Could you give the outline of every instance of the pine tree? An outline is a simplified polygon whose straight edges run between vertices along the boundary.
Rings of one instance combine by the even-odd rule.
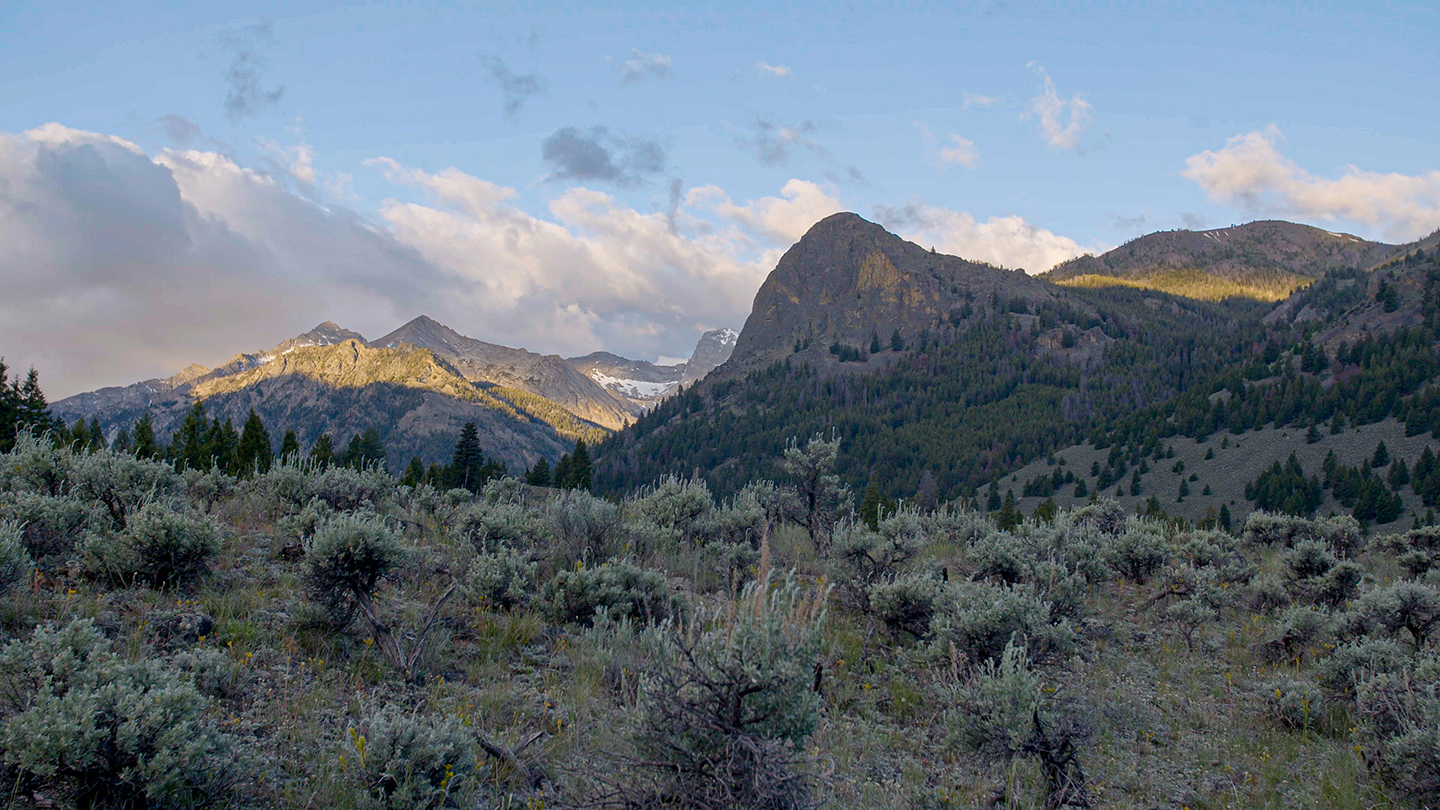
[[[309,452],[308,457],[318,468],[323,469],[336,462],[333,441],[328,433],[323,433],[316,439]]]
[[[297,437],[294,430],[287,430],[282,441],[279,457],[282,462],[293,462],[299,458],[300,450]]]
[[[134,425],[133,436],[134,451],[137,457],[144,459],[155,459],[163,456],[163,450],[157,442],[154,432],[152,418],[149,413],[144,413]]]
[[[1313,420],[1310,424],[1306,434],[1306,439],[1307,443],[1312,444],[1316,443],[1321,439],[1321,435],[1316,424]]]
[[[881,345],[877,333],[872,330],[872,333],[869,350],[872,355],[881,351]]]
[[[0,454],[13,449],[17,430],[19,415],[19,391],[11,387],[8,380],[8,367],[0,357]]]
[[[534,486],[543,487],[547,487],[551,485],[551,472],[548,461],[543,455],[537,459],[535,463],[526,473],[526,483]]]
[[[423,483],[425,478],[425,467],[418,456],[413,456],[403,473],[400,480],[401,485],[412,487],[416,487]]]
[[[372,427],[367,429],[360,434],[353,436],[340,462],[344,466],[348,466],[358,470],[363,470],[375,467],[384,468],[386,464],[386,455],[384,446],[377,429]]]
[[[193,469],[205,469],[208,465],[205,444],[207,421],[203,403],[197,400],[190,408],[172,440],[172,448],[176,455],[176,465],[178,470]]]
[[[273,460],[272,448],[269,434],[257,413],[252,408],[242,429],[236,452],[236,459],[240,474],[248,477],[254,474],[267,472],[271,467]]]
[[[1012,489],[1008,490],[1001,508],[996,517],[996,527],[1003,531],[1009,531],[1020,524],[1022,517],[1017,507]]]
[[[450,483],[452,487],[461,487],[473,492],[483,485],[481,469],[484,464],[484,456],[479,442],[477,425],[474,421],[465,423],[455,446],[450,468],[452,478]]]
[[[1219,514],[1218,521],[1219,527],[1227,532],[1232,531],[1232,517],[1227,505],[1222,504]]]
[[[898,328],[892,334],[890,344],[891,351],[902,351],[904,348],[904,340]]]
[[[570,455],[567,453],[562,456],[555,466],[553,476],[554,486],[561,489],[567,489],[572,488],[572,467]]]
[[[117,452],[129,453],[133,451],[133,441],[127,428],[121,427],[117,433],[115,440],[111,443],[111,449]]]
[[[859,515],[862,521],[872,530],[878,530],[880,499],[880,492],[877,482],[872,479],[867,486],[859,510]]]
[[[1371,462],[1371,468],[1378,468],[1390,464],[1390,457],[1388,449],[1382,440],[1376,447]]]
[[[986,504],[986,511],[990,512],[994,512],[1000,509],[1002,505],[1002,500],[998,490],[998,486],[996,482],[992,481],[989,487]]]
[[[593,483],[593,471],[588,449],[583,439],[578,439],[574,450],[571,455],[571,477],[573,484],[573,488],[589,491]]]
[[[32,366],[27,373],[25,381],[16,392],[18,396],[19,426],[29,428],[37,434],[63,426],[49,414],[49,407],[38,382],[38,372]]]
[[[77,419],[73,426],[70,429],[67,443],[73,448],[75,452],[82,452],[90,449],[90,441],[89,430],[86,421],[82,417]]]

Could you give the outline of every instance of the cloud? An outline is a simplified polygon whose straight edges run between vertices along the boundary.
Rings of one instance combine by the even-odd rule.
[[[1193,230],[1205,230],[1209,223],[1209,218],[1197,213],[1187,212],[1182,212],[1180,215],[1181,222],[1186,229]]]
[[[1141,233],[1150,231],[1154,229],[1153,219],[1149,216],[1144,214],[1132,216],[1127,216],[1111,213],[1105,214],[1112,222],[1116,230],[1126,233]]]
[[[931,127],[923,121],[913,121],[914,125],[920,133],[925,147],[926,161],[939,168],[945,168],[951,165],[960,165],[973,169],[980,165],[980,154],[973,141],[955,134],[948,135],[951,145],[947,147],[940,146]]]
[[[226,118],[233,124],[245,118],[255,116],[278,105],[286,91],[283,85],[267,90],[261,86],[265,61],[256,50],[262,45],[274,44],[272,23],[268,20],[253,26],[245,28],[223,39],[222,46],[233,57],[222,75],[229,87],[224,104]]]
[[[179,115],[172,114],[162,116],[155,121],[164,131],[167,138],[173,145],[181,147],[188,147],[195,143],[202,135],[202,130],[198,125]]]
[[[573,127],[561,128],[542,142],[542,159],[553,168],[550,180],[603,181],[622,186],[632,186],[643,182],[647,176],[664,172],[666,159],[664,148],[657,142],[629,135],[612,135],[606,127],[596,126],[586,131]]]
[[[834,194],[811,182],[792,178],[783,186],[780,197],[766,197],[739,205],[734,204],[726,193],[717,186],[709,185],[691,189],[686,200],[687,205],[712,211],[721,218],[737,225],[753,236],[787,247],[795,242],[818,221],[831,214],[844,210],[839,200]]]
[[[763,78],[789,79],[793,80],[795,77],[791,68],[783,64],[771,65],[763,61],[757,61],[755,68],[758,76]]]
[[[620,63],[621,83],[627,85],[637,83],[648,75],[661,79],[672,77],[672,62],[671,57],[657,53],[651,54],[646,54],[637,49],[632,49],[633,58]]]
[[[1044,68],[1031,64],[1044,81],[1042,93],[1030,101],[1030,112],[1038,116],[1042,139],[1053,148],[1077,151],[1083,131],[1092,121],[1092,106],[1079,94],[1066,99],[1060,97],[1053,81]]]
[[[1323,220],[1351,220],[1382,230],[1388,238],[1406,241],[1424,236],[1440,225],[1440,170],[1414,175],[1369,172],[1348,165],[1341,176],[1333,179],[1314,176],[1278,152],[1276,144],[1284,135],[1273,125],[1230,138],[1222,150],[1207,150],[1187,158],[1183,176],[1197,183],[1211,199],[1237,205],[1253,213],[1317,218]]]
[[[1000,103],[1001,99],[980,94],[966,92],[962,105],[963,109],[969,109],[973,107],[990,108]]]
[[[352,212],[339,207],[323,208],[290,192],[272,178],[241,167],[219,153],[167,149],[154,156],[121,139],[51,124],[19,135],[0,133],[0,288],[0,341],[13,365],[39,367],[47,394],[53,399],[97,387],[168,375],[191,363],[218,364],[238,350],[262,349],[330,317],[362,331],[393,328],[400,313],[441,308],[449,280],[412,250]]]
[[[547,93],[546,81],[539,74],[515,74],[498,55],[482,54],[480,60],[489,73],[492,81],[500,88],[502,96],[502,104],[505,115],[512,120],[516,118],[526,101],[533,97]]]
[[[1086,247],[1069,238],[1031,224],[1018,215],[992,217],[982,223],[970,214],[917,202],[912,202],[900,207],[875,206],[874,213],[877,221],[911,241],[933,247],[941,252],[1009,268],[1022,268],[1032,274],[1047,271],[1060,262],[1087,253],[1101,253],[1108,248],[1098,245]]]
[[[831,158],[831,153],[811,136],[820,129],[819,125],[811,120],[805,120],[795,127],[764,119],[759,119],[754,124],[753,135],[735,138],[737,146],[754,154],[763,166],[772,167],[786,164],[796,149],[803,149],[826,161]]]

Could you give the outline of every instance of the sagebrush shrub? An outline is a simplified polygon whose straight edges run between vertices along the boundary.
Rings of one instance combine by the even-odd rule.
[[[1431,632],[1440,621],[1440,590],[1426,584],[1410,581],[1399,581],[1387,587],[1370,590],[1357,600],[1352,611],[1352,621],[1356,629],[1384,634],[1393,637],[1403,630],[1407,631],[1409,639],[1416,650],[1423,648]]]
[[[539,603],[549,619],[558,624],[575,623],[592,624],[598,609],[603,609],[612,618],[629,617],[645,621],[656,621],[672,616],[678,607],[671,595],[663,573],[620,561],[595,567],[561,571],[544,584]]]
[[[1408,650],[1390,639],[1362,638],[1338,645],[1327,657],[1318,663],[1314,671],[1319,684],[1331,694],[1353,698],[1356,687],[1363,676],[1397,671],[1410,665],[1411,657]]]
[[[477,553],[468,568],[465,578],[465,584],[471,598],[487,606],[502,609],[510,609],[529,603],[535,596],[535,583],[538,565],[523,552],[503,544],[495,544],[491,549]]]
[[[400,534],[376,514],[339,514],[323,522],[306,544],[304,582],[308,597],[325,610],[333,626],[343,629],[352,619],[359,600],[373,594],[380,580],[409,560],[409,551]]]
[[[1419,800],[1422,804],[1440,794],[1440,655],[1426,654],[1417,658],[1410,667],[1390,672],[1377,673],[1361,680],[1356,689],[1356,713],[1360,718],[1360,727],[1374,742],[1373,760],[1380,770],[1410,798]]]
[[[9,520],[21,526],[22,541],[33,556],[41,560],[47,557],[55,557],[63,564],[87,532],[105,530],[107,519],[100,506],[69,496],[59,497],[27,491],[19,491],[6,494],[0,505],[0,520]]]
[[[1163,525],[1133,517],[1128,518],[1105,550],[1105,561],[1120,575],[1137,584],[1144,584],[1147,579],[1165,564],[1169,553]]]
[[[1076,636],[1067,618],[1054,616],[1049,602],[1041,600],[1031,585],[1001,586],[978,582],[961,582],[942,589],[931,625],[932,648],[941,656],[947,656],[951,644],[973,664],[1000,656],[1012,636],[1022,640],[1030,657],[1036,659],[1066,655],[1072,650]]]
[[[358,471],[348,467],[330,466],[317,473],[312,473],[306,477],[305,499],[318,498],[326,502],[337,511],[354,511],[364,509],[379,509],[388,506],[393,499],[399,484],[382,469],[374,468]]]
[[[234,743],[206,717],[209,702],[186,677],[155,659],[128,661],[117,655],[88,619],[59,627],[39,627],[28,640],[10,642],[0,654],[0,671],[12,688],[0,710],[0,757],[13,796],[45,794],[67,806],[99,808],[190,808],[228,804],[227,753]]]
[[[918,639],[928,635],[935,612],[935,603],[940,590],[940,583],[934,576],[922,573],[912,573],[874,584],[868,588],[869,612],[882,622],[893,636],[905,631]]]
[[[450,716],[419,716],[398,705],[388,704],[366,714],[356,723],[347,728],[340,755],[346,767],[346,777],[382,807],[397,810],[444,807],[476,791],[476,774],[480,756],[474,731],[457,718]]]
[[[683,540],[692,540],[699,525],[712,515],[716,504],[704,479],[683,479],[674,475],[666,475],[653,485],[640,490],[634,499],[627,503],[627,508],[657,526],[678,531]]]
[[[545,537],[546,524],[538,513],[517,502],[507,500],[492,503],[487,501],[468,505],[459,509],[452,521],[459,536],[466,538],[477,551],[493,550],[502,545],[515,548],[533,549],[541,547]]]
[[[110,520],[110,528],[118,531],[126,528],[128,517],[147,502],[155,500],[169,501],[184,492],[184,479],[169,465],[161,461],[138,458],[128,453],[100,450],[92,453],[78,454],[73,461],[73,492],[78,498],[102,506]]]
[[[34,571],[34,562],[23,543],[21,527],[16,523],[5,521],[0,523],[0,594],[4,594],[29,581]]]
[[[582,490],[565,490],[547,503],[544,518],[557,548],[556,562],[581,561],[588,564],[602,562],[614,555],[624,527],[618,507],[608,501],[594,496]]]
[[[189,585],[208,573],[211,560],[219,553],[222,527],[208,516],[189,512],[179,504],[151,501],[130,516],[125,530],[117,533],[93,533],[87,536],[84,546],[84,565],[89,573],[122,584],[142,582],[158,588]]]
[[[999,657],[986,660],[973,670],[969,678],[952,691],[953,710],[948,713],[952,732],[959,742],[971,748],[1002,756],[1009,756],[1019,752],[1033,733],[1033,719],[1041,704],[1042,679],[1031,667],[1024,643],[1013,638],[1007,641]]]
[[[1260,684],[1260,688],[1266,717],[1284,727],[1294,730],[1314,730],[1324,721],[1324,695],[1317,686],[1310,682],[1290,677],[1280,677]]]
[[[15,444],[9,453],[0,454],[0,491],[17,492],[28,492],[55,497],[67,494],[72,486],[74,454],[68,447],[58,446],[51,440],[49,435],[37,435],[28,430],[22,430],[16,437]]]

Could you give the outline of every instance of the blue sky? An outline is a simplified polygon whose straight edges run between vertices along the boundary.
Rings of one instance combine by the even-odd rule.
[[[153,376],[270,345],[327,317],[373,337],[422,312],[480,339],[570,355],[602,348],[648,359],[686,355],[701,330],[743,324],[752,295],[776,259],[816,218],[850,209],[943,251],[1040,273],[1059,260],[1159,229],[1218,227],[1259,218],[1287,218],[1390,242],[1414,239],[1440,227],[1440,115],[1434,103],[1434,43],[1440,40],[1440,13],[1432,6],[1311,4],[1304,8],[1231,4],[1065,5],[984,2],[965,9],[799,6],[553,5],[481,12],[388,3],[349,8],[296,4],[10,4],[0,20],[0,274],[16,294],[0,306],[0,349],[12,366],[38,365],[53,396]]]

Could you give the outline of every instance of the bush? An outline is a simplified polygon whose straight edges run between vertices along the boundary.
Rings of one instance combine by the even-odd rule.
[[[101,450],[76,456],[73,461],[73,492],[77,497],[103,507],[110,520],[110,528],[117,531],[125,529],[129,516],[147,502],[158,499],[169,500],[183,493],[183,480],[170,465],[160,461],[138,458],[127,453]]]
[[[341,754],[348,779],[355,781],[363,792],[379,802],[380,807],[400,809],[444,807],[475,790],[477,765],[479,758],[474,731],[455,717],[419,717],[395,705],[387,705],[368,713],[357,723],[348,727]]]
[[[1331,616],[1313,607],[1295,605],[1279,617],[1276,637],[1259,645],[1259,651],[1266,660],[1272,662],[1301,660],[1334,631],[1334,622]]]
[[[804,593],[790,575],[775,584],[768,571],[746,587],[737,604],[718,606],[679,628],[656,627],[646,636],[654,662],[644,682],[633,741],[644,764],[642,778],[621,788],[624,806],[694,808],[734,807],[781,809],[811,807],[814,779],[804,776],[799,749],[815,728],[821,716],[821,696],[811,689],[812,671],[821,653],[825,592]]]
[[[1361,546],[1361,533],[1359,523],[1351,516],[1338,516],[1313,521],[1288,515],[1267,513],[1263,510],[1257,510],[1249,515],[1241,531],[1241,540],[1247,544],[1269,546],[1280,545],[1291,547],[1300,541],[1309,540],[1323,543],[1335,554],[1343,558],[1351,557]]]
[[[621,561],[590,568],[561,571],[545,584],[539,603],[549,619],[556,624],[577,623],[588,625],[593,623],[597,610],[603,609],[612,619],[628,617],[647,622],[657,621],[673,616],[678,607],[671,596],[663,573]]]
[[[613,504],[581,490],[566,490],[550,501],[545,512],[545,520],[558,547],[554,560],[558,564],[576,561],[592,564],[608,560],[615,552],[623,527],[618,508]]]
[[[1038,598],[1030,585],[999,586],[976,582],[963,582],[946,587],[937,601],[938,608],[931,626],[932,649],[941,656],[948,656],[950,643],[969,661],[976,664],[1000,656],[1012,636],[1022,640],[1031,659],[1039,659],[1067,655],[1073,647],[1075,634],[1068,621],[1052,614],[1051,604]]]
[[[1323,719],[1323,696],[1321,690],[1313,684],[1292,678],[1284,677],[1265,682],[1261,687],[1266,716],[1283,727],[1294,730],[1315,730]]]
[[[309,475],[306,482],[305,499],[318,498],[324,501],[337,511],[373,510],[388,505],[397,488],[396,482],[384,470],[372,467],[361,472],[348,467],[330,466],[315,474]]]
[[[868,608],[873,615],[884,623],[893,637],[904,631],[918,639],[928,635],[936,607],[936,599],[940,591],[940,584],[932,575],[916,573],[899,577],[870,586],[868,593]]]
[[[1412,667],[1392,672],[1378,673],[1361,681],[1357,687],[1356,708],[1362,730],[1374,740],[1374,761],[1382,772],[1407,795],[1422,802],[1440,794],[1440,657],[1427,655],[1419,658]]]
[[[477,551],[494,550],[501,546],[517,548],[538,548],[544,536],[546,526],[539,514],[516,502],[504,502],[490,503],[483,502],[462,507],[455,516],[454,525],[459,535],[467,539]]]
[[[46,557],[53,557],[63,564],[87,532],[102,530],[106,524],[106,516],[99,506],[68,496],[60,497],[24,491],[5,494],[4,503],[0,503],[0,520],[12,521],[21,527],[21,539],[31,555],[43,562]]]
[[[1108,565],[1123,577],[1137,584],[1142,584],[1168,560],[1168,551],[1163,524],[1132,517],[1126,520],[1123,527],[1105,550],[1105,558]]]
[[[833,578],[841,587],[842,593],[854,608],[863,610],[869,606],[869,586],[896,578],[905,565],[915,558],[926,541],[922,521],[916,513],[905,509],[879,522],[877,531],[871,531],[862,523],[850,522],[842,523],[835,529],[831,551],[834,557]]]
[[[72,482],[74,455],[68,447],[59,447],[51,441],[49,435],[36,435],[29,431],[22,431],[16,438],[15,444],[9,453],[0,454],[0,491],[32,493],[54,497],[59,497],[68,493]]]
[[[118,657],[88,619],[59,628],[48,626],[37,629],[29,640],[10,642],[0,654],[0,671],[13,688],[0,723],[0,746],[11,795],[45,796],[66,806],[100,808],[191,808],[227,804],[229,784],[223,774],[236,772],[226,755],[233,742],[205,718],[209,702],[186,677],[154,660],[126,661]]]
[[[408,560],[409,552],[399,533],[374,514],[347,514],[337,516],[322,523],[306,545],[304,582],[309,598],[324,609],[332,626],[339,630],[349,625],[361,599],[368,599],[374,592],[379,582]]]
[[[1392,640],[1367,638],[1341,644],[1326,658],[1318,664],[1315,671],[1318,682],[1331,694],[1352,697],[1363,675],[1371,675],[1398,671],[1411,665],[1411,658],[1407,651]]]
[[[471,562],[465,578],[466,587],[471,597],[489,606],[507,610],[528,603],[534,594],[537,564],[520,551],[505,545],[496,545],[493,550],[480,552]]]
[[[998,659],[992,658],[983,662],[956,691],[953,697],[954,710],[949,713],[953,732],[958,741],[971,748],[995,756],[1008,757],[1020,752],[1033,733],[1033,719],[1040,708],[1042,689],[1041,677],[1031,669],[1025,644],[1012,638],[1005,645]]]
[[[34,563],[22,541],[22,532],[20,526],[12,522],[0,522],[0,594],[4,594],[29,581],[34,571]]]
[[[658,526],[678,531],[684,540],[693,540],[697,527],[708,518],[715,509],[715,504],[706,482],[702,479],[684,479],[668,474],[655,484],[640,491],[635,499],[627,506],[644,519]]]
[[[1440,590],[1418,582],[1403,581],[1369,591],[1358,600],[1352,615],[1356,628],[1369,632],[1380,632],[1393,637],[1402,629],[1408,631],[1412,645],[1417,650],[1423,648],[1432,630],[1440,621]]]
[[[209,572],[209,563],[220,551],[221,526],[209,517],[177,510],[177,505],[151,501],[131,516],[126,529],[118,534],[90,534],[84,545],[84,565],[90,573],[124,585],[143,582],[158,588],[190,585]]]

